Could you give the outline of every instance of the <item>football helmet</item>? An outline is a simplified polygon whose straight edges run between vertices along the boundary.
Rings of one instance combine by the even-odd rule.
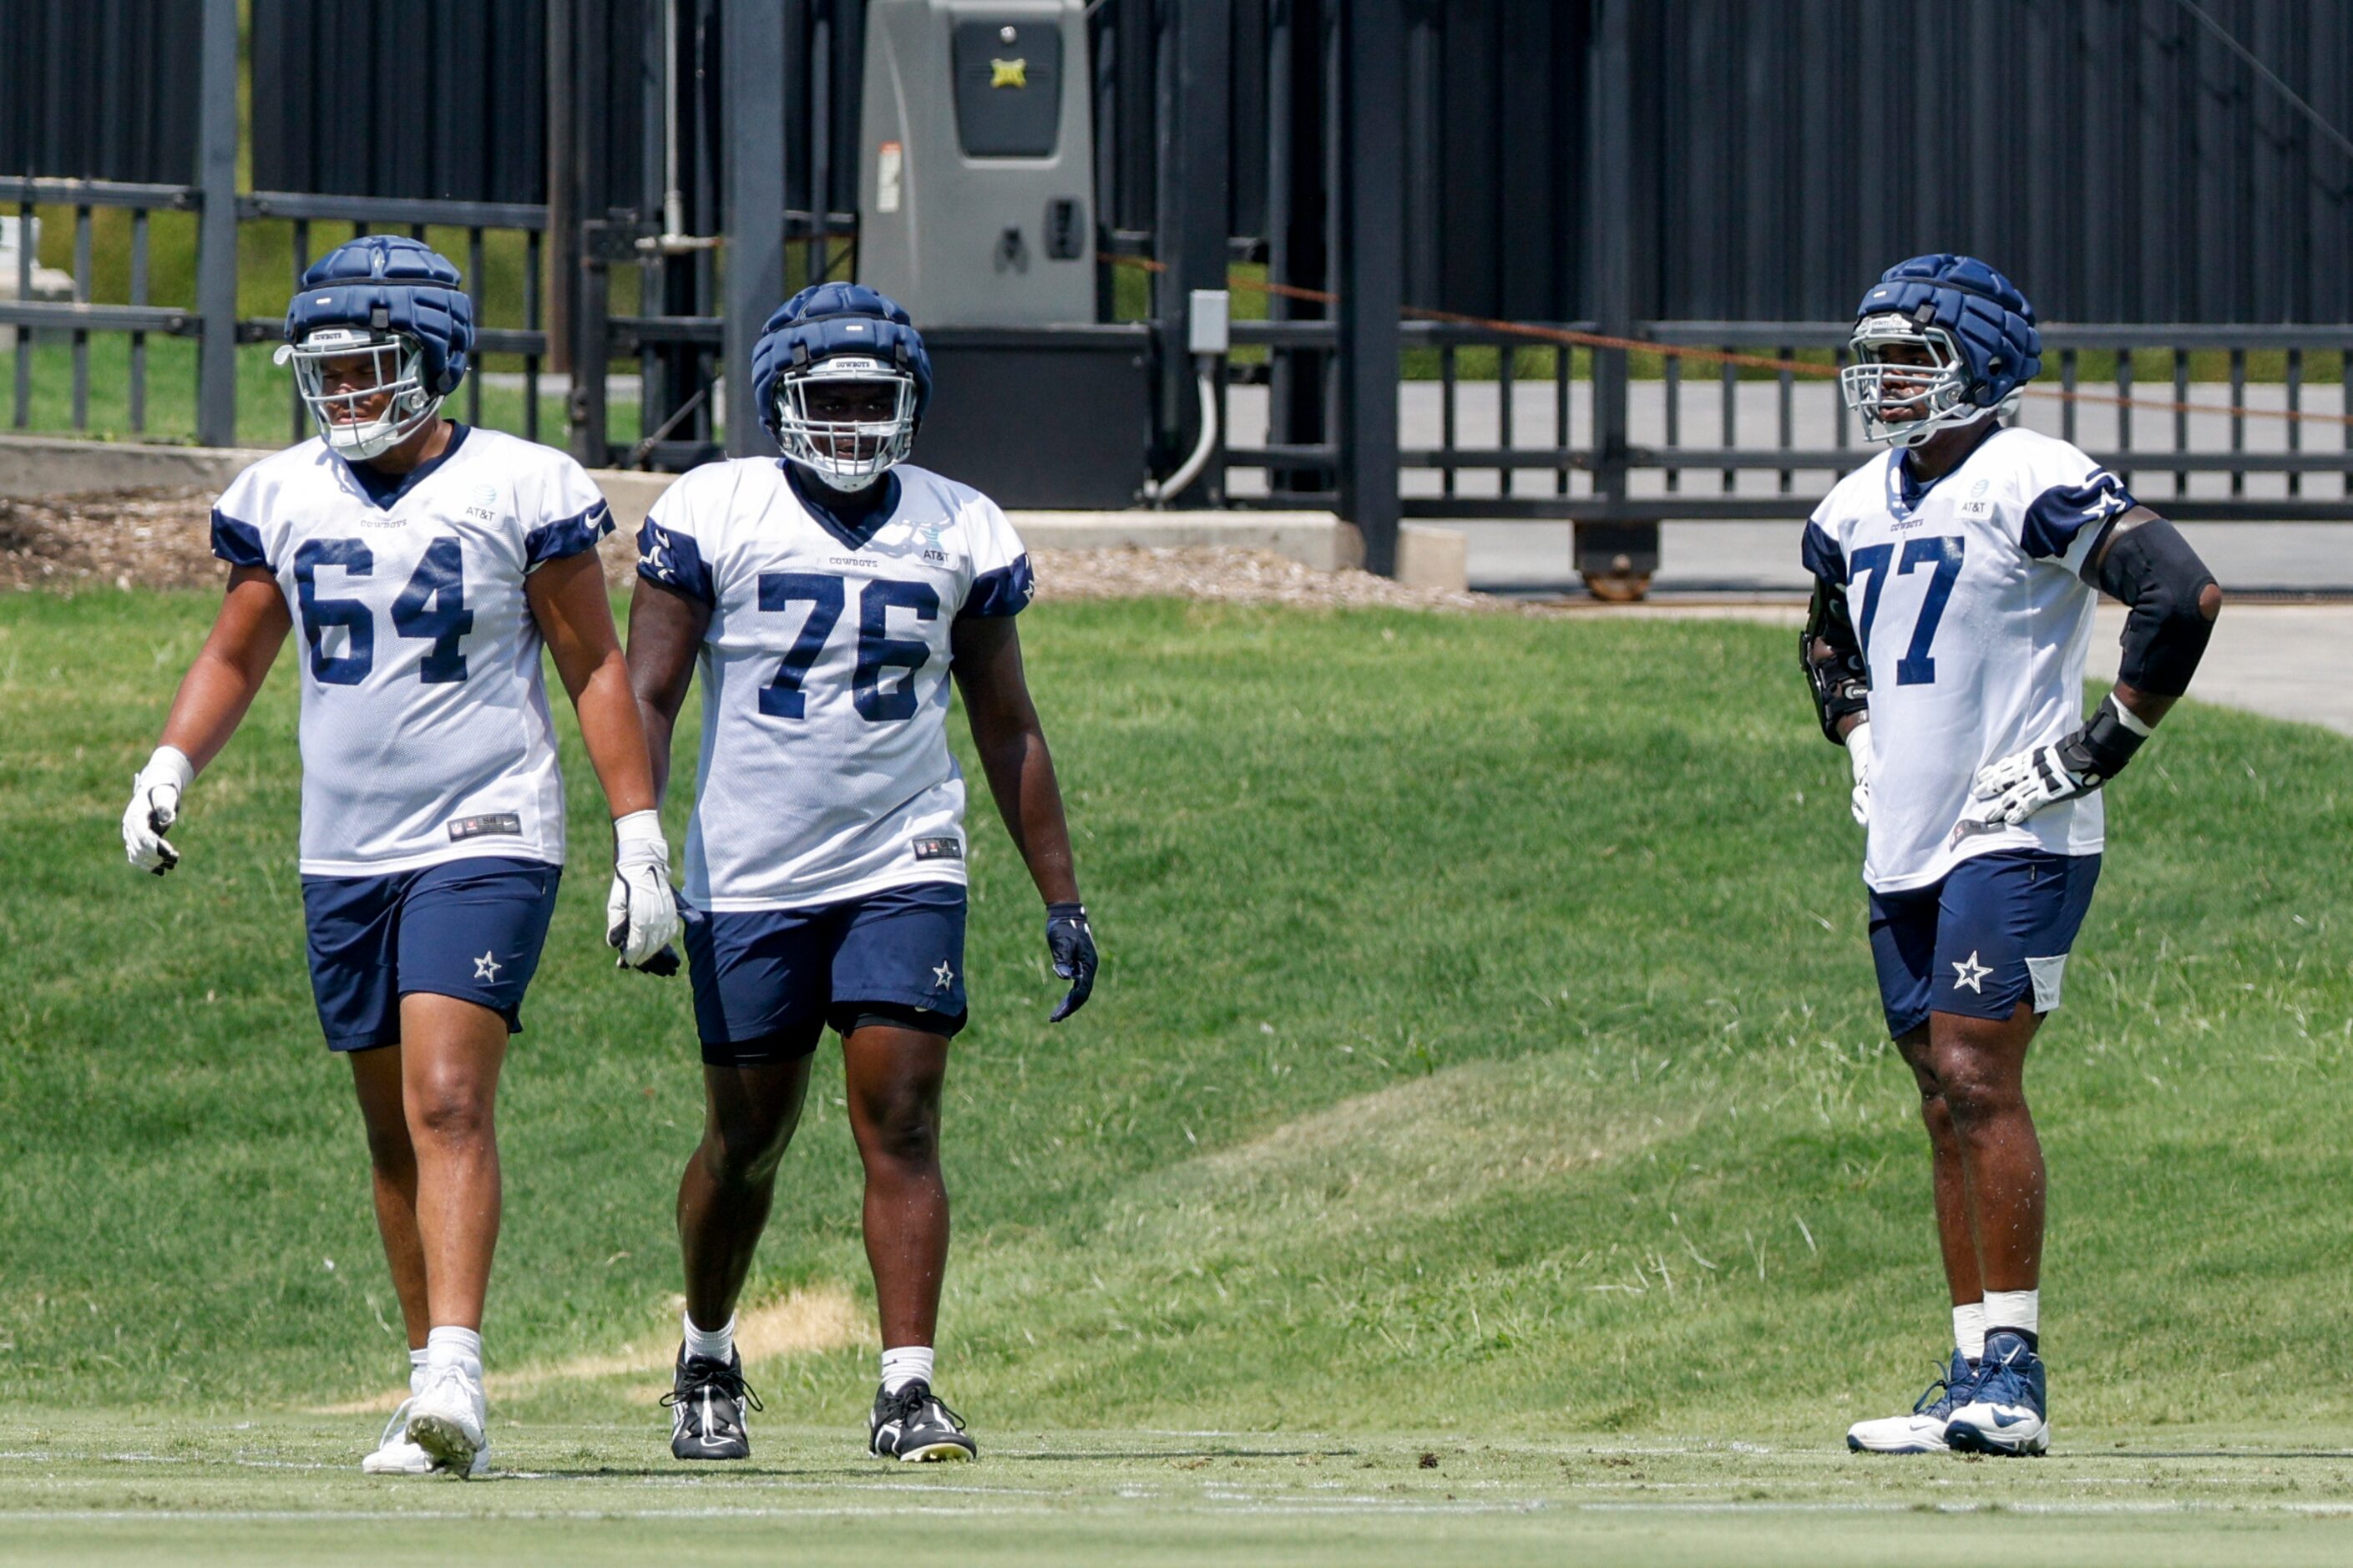
[[[2031,303],[2004,276],[1973,257],[1942,253],[1910,258],[1888,269],[1862,299],[1850,343],[1853,362],[1840,373],[1845,404],[1862,419],[1866,440],[1899,447],[1915,447],[1940,430],[1970,424],[1999,412],[2041,369],[2039,332]],[[1898,347],[1917,351],[1920,358],[1890,359]]]
[[[419,241],[397,236],[368,236],[337,247],[306,270],[287,314],[286,342],[276,351],[275,363],[292,365],[301,395],[329,447],[350,460],[365,460],[393,448],[426,424],[465,375],[474,338],[472,308],[456,267]]]
[[[907,311],[889,298],[860,284],[830,282],[812,286],[795,295],[767,319],[753,354],[753,395],[764,423],[786,458],[805,468],[834,489],[863,490],[907,456],[931,397],[932,379],[929,357]]]

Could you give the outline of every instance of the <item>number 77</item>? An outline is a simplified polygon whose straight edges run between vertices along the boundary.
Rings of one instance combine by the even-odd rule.
[[[1936,679],[1936,663],[1929,651],[1962,564],[1966,540],[1961,536],[1915,537],[1905,542],[1896,566],[1897,574],[1910,574],[1916,566],[1933,563],[1936,569],[1922,602],[1907,652],[1896,665],[1897,685],[1932,684]],[[1869,574],[1861,616],[1862,639],[1867,657],[1880,595],[1894,545],[1883,543],[1859,549],[1852,556],[1852,575]]]

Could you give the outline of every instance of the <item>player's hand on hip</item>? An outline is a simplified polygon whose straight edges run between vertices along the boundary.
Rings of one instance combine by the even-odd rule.
[[[607,943],[618,950],[617,965],[665,975],[676,973],[680,963],[672,943],[681,926],[670,880],[668,847],[657,813],[649,808],[615,819],[616,870],[607,909]]]
[[[1868,826],[1871,802],[1871,781],[1875,761],[1870,732],[1869,721],[1865,720],[1852,728],[1846,735],[1845,746],[1851,764],[1852,782],[1850,807],[1853,820],[1859,825]]]
[[[1989,824],[2018,826],[2048,805],[2084,795],[2097,789],[2104,781],[2071,735],[2067,740],[2022,751],[1985,767],[1976,776],[1971,794],[1982,805],[1981,819]]]
[[[1046,917],[1046,939],[1054,973],[1071,983],[1068,992],[1050,1014],[1049,1022],[1059,1023],[1079,1010],[1089,999],[1100,961],[1082,902],[1049,903]]]
[[[179,853],[163,836],[177,818],[181,798],[193,780],[195,771],[187,757],[174,747],[159,746],[134,779],[132,798],[122,816],[122,836],[130,865],[160,877],[179,864]]]

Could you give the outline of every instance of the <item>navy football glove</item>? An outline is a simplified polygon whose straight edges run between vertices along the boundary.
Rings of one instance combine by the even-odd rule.
[[[1050,1022],[1058,1023],[1072,1015],[1089,1000],[1099,962],[1088,919],[1082,902],[1050,903],[1047,908],[1046,938],[1055,974],[1071,982],[1071,988],[1049,1017]]]

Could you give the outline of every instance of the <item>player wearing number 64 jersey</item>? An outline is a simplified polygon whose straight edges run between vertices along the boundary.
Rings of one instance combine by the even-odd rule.
[[[584,469],[557,451],[443,419],[438,408],[463,376],[473,334],[469,302],[451,263],[413,240],[375,236],[343,245],[307,270],[290,309],[282,349],[322,435],[257,463],[233,481],[213,513],[213,548],[232,568],[216,626],[174,698],[161,745],[137,779],[122,827],[132,864],[162,875],[181,859],[167,837],[195,774],[228,742],[290,630],[298,627],[302,790],[300,859],[314,995],[329,1047],[350,1059],[372,1153],[376,1215],[408,1334],[411,1394],[363,1468],[375,1475],[480,1471],[487,1450],[480,1360],[482,1304],[499,1217],[499,1165],[491,1117],[499,1071],[549,923],[565,853],[564,799],[541,664],[546,647],[573,698],[590,758],[616,818],[617,864],[607,934],[627,965],[655,967],[677,926],[642,728],[629,691],[595,548],[611,518]]]
[[[868,1442],[876,1456],[910,1460],[972,1458],[976,1446],[932,1389],[934,1330],[948,1244],[948,1208],[937,1155],[940,1096],[951,1039],[965,1024],[964,782],[946,744],[950,676],[955,679],[997,805],[1044,901],[1050,957],[1071,987],[1052,1017],[1064,1018],[1087,1000],[1096,963],[1051,761],[1024,678],[1015,619],[1031,596],[1030,565],[1004,513],[977,491],[903,462],[931,393],[928,356],[904,310],[867,288],[827,283],[804,290],[772,315],[755,349],[751,402],[785,456],[712,464],[686,474],[659,499],[642,530],[628,659],[663,779],[673,721],[699,665],[703,696],[697,799],[686,851],[686,931],[707,1097],[706,1131],[682,1178],[677,1207],[686,1270],[685,1321],[673,1392],[672,1452],[682,1460],[745,1458],[748,1393],[733,1338],[733,1310],[767,1214],[778,1162],[797,1126],[815,1047],[828,1026],[843,1039],[849,1117],[867,1174],[864,1221],[885,1350]]]
[[[1806,525],[1801,556],[1818,583],[1801,653],[1825,735],[1851,753],[1855,818],[1865,825],[1871,938],[1888,1027],[1918,1085],[1932,1149],[1935,1204],[1956,1339],[1940,1377],[1909,1415],[1856,1424],[1849,1446],[1863,1451],[2040,1454],[2049,1443],[2038,1309],[2045,1171],[2021,1087],[2026,1052],[2042,1016],[2058,1006],[2068,951],[2088,908],[2104,844],[2103,785],[2118,773],[2189,684],[2221,605],[2221,590],[2172,525],[2136,501],[2120,480],[2069,443],[2002,424],[1998,412],[2041,367],[2032,308],[2005,277],[1970,257],[1932,254],[1891,268],[1862,300],[1842,391],[1870,437],[1891,449],[1840,481]],[[2130,605],[2119,682],[2086,722],[2082,689],[2097,590]]]

